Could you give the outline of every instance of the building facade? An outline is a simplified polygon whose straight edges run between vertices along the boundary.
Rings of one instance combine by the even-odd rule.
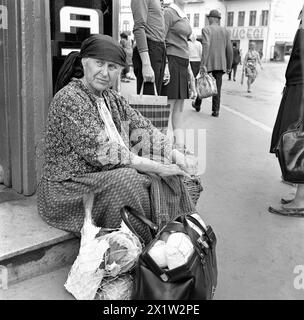
[[[257,50],[262,52],[264,61],[275,60],[282,61],[289,52],[292,45],[294,36],[299,22],[297,19],[303,4],[303,0],[293,0],[291,6],[291,1],[283,0],[225,0],[224,2],[226,9],[226,27],[230,32],[232,40],[237,43],[244,55],[247,52],[250,42],[255,42]]]

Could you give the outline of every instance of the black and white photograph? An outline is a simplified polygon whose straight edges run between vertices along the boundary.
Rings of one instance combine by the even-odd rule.
[[[0,300],[54,300],[58,301],[87,300],[99,307],[99,317],[132,318],[154,315],[163,316],[186,315],[193,319],[204,314],[203,300],[261,301],[304,300],[304,17],[304,0],[0,0]]]

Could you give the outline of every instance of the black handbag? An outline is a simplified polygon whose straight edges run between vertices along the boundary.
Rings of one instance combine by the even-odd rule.
[[[180,215],[167,224],[158,232],[153,240],[144,248],[138,259],[135,269],[134,286],[133,288],[132,299],[137,300],[212,300],[217,284],[217,264],[215,248],[216,246],[216,237],[210,225],[205,229],[195,218],[190,215]],[[194,252],[185,264],[170,270],[160,268],[154,261],[149,254],[150,249],[165,231],[182,232],[189,236],[194,248]],[[155,231],[157,228],[151,221],[144,217],[133,211],[131,214],[135,215],[139,219]],[[128,217],[128,210],[122,209],[121,214],[124,221],[130,229],[134,232],[133,228],[130,224]],[[202,231],[201,237],[187,222],[190,221]]]
[[[302,121],[296,125],[294,129],[288,130],[281,135],[278,145],[276,149],[276,155],[278,158],[282,174],[283,180],[294,183],[304,183],[304,137],[303,126]]]

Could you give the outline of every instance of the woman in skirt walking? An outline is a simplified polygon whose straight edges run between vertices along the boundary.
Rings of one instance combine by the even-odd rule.
[[[170,78],[170,82],[162,87],[162,95],[167,95],[171,106],[171,120],[174,137],[177,148],[184,148],[184,136],[182,132],[182,114],[184,107],[184,100],[189,98],[189,82],[194,96],[195,94],[195,81],[189,60],[189,53],[188,40],[192,34],[192,30],[188,19],[184,11],[186,0],[175,0],[170,6],[165,9],[165,21],[166,47],[167,59],[168,59],[166,68],[169,68]]]

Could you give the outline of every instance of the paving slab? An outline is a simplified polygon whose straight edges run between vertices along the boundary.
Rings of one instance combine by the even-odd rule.
[[[18,255],[60,242],[74,238],[73,234],[51,227],[45,223],[38,214],[36,196],[32,196],[21,200],[17,200],[0,203],[0,262]]]

